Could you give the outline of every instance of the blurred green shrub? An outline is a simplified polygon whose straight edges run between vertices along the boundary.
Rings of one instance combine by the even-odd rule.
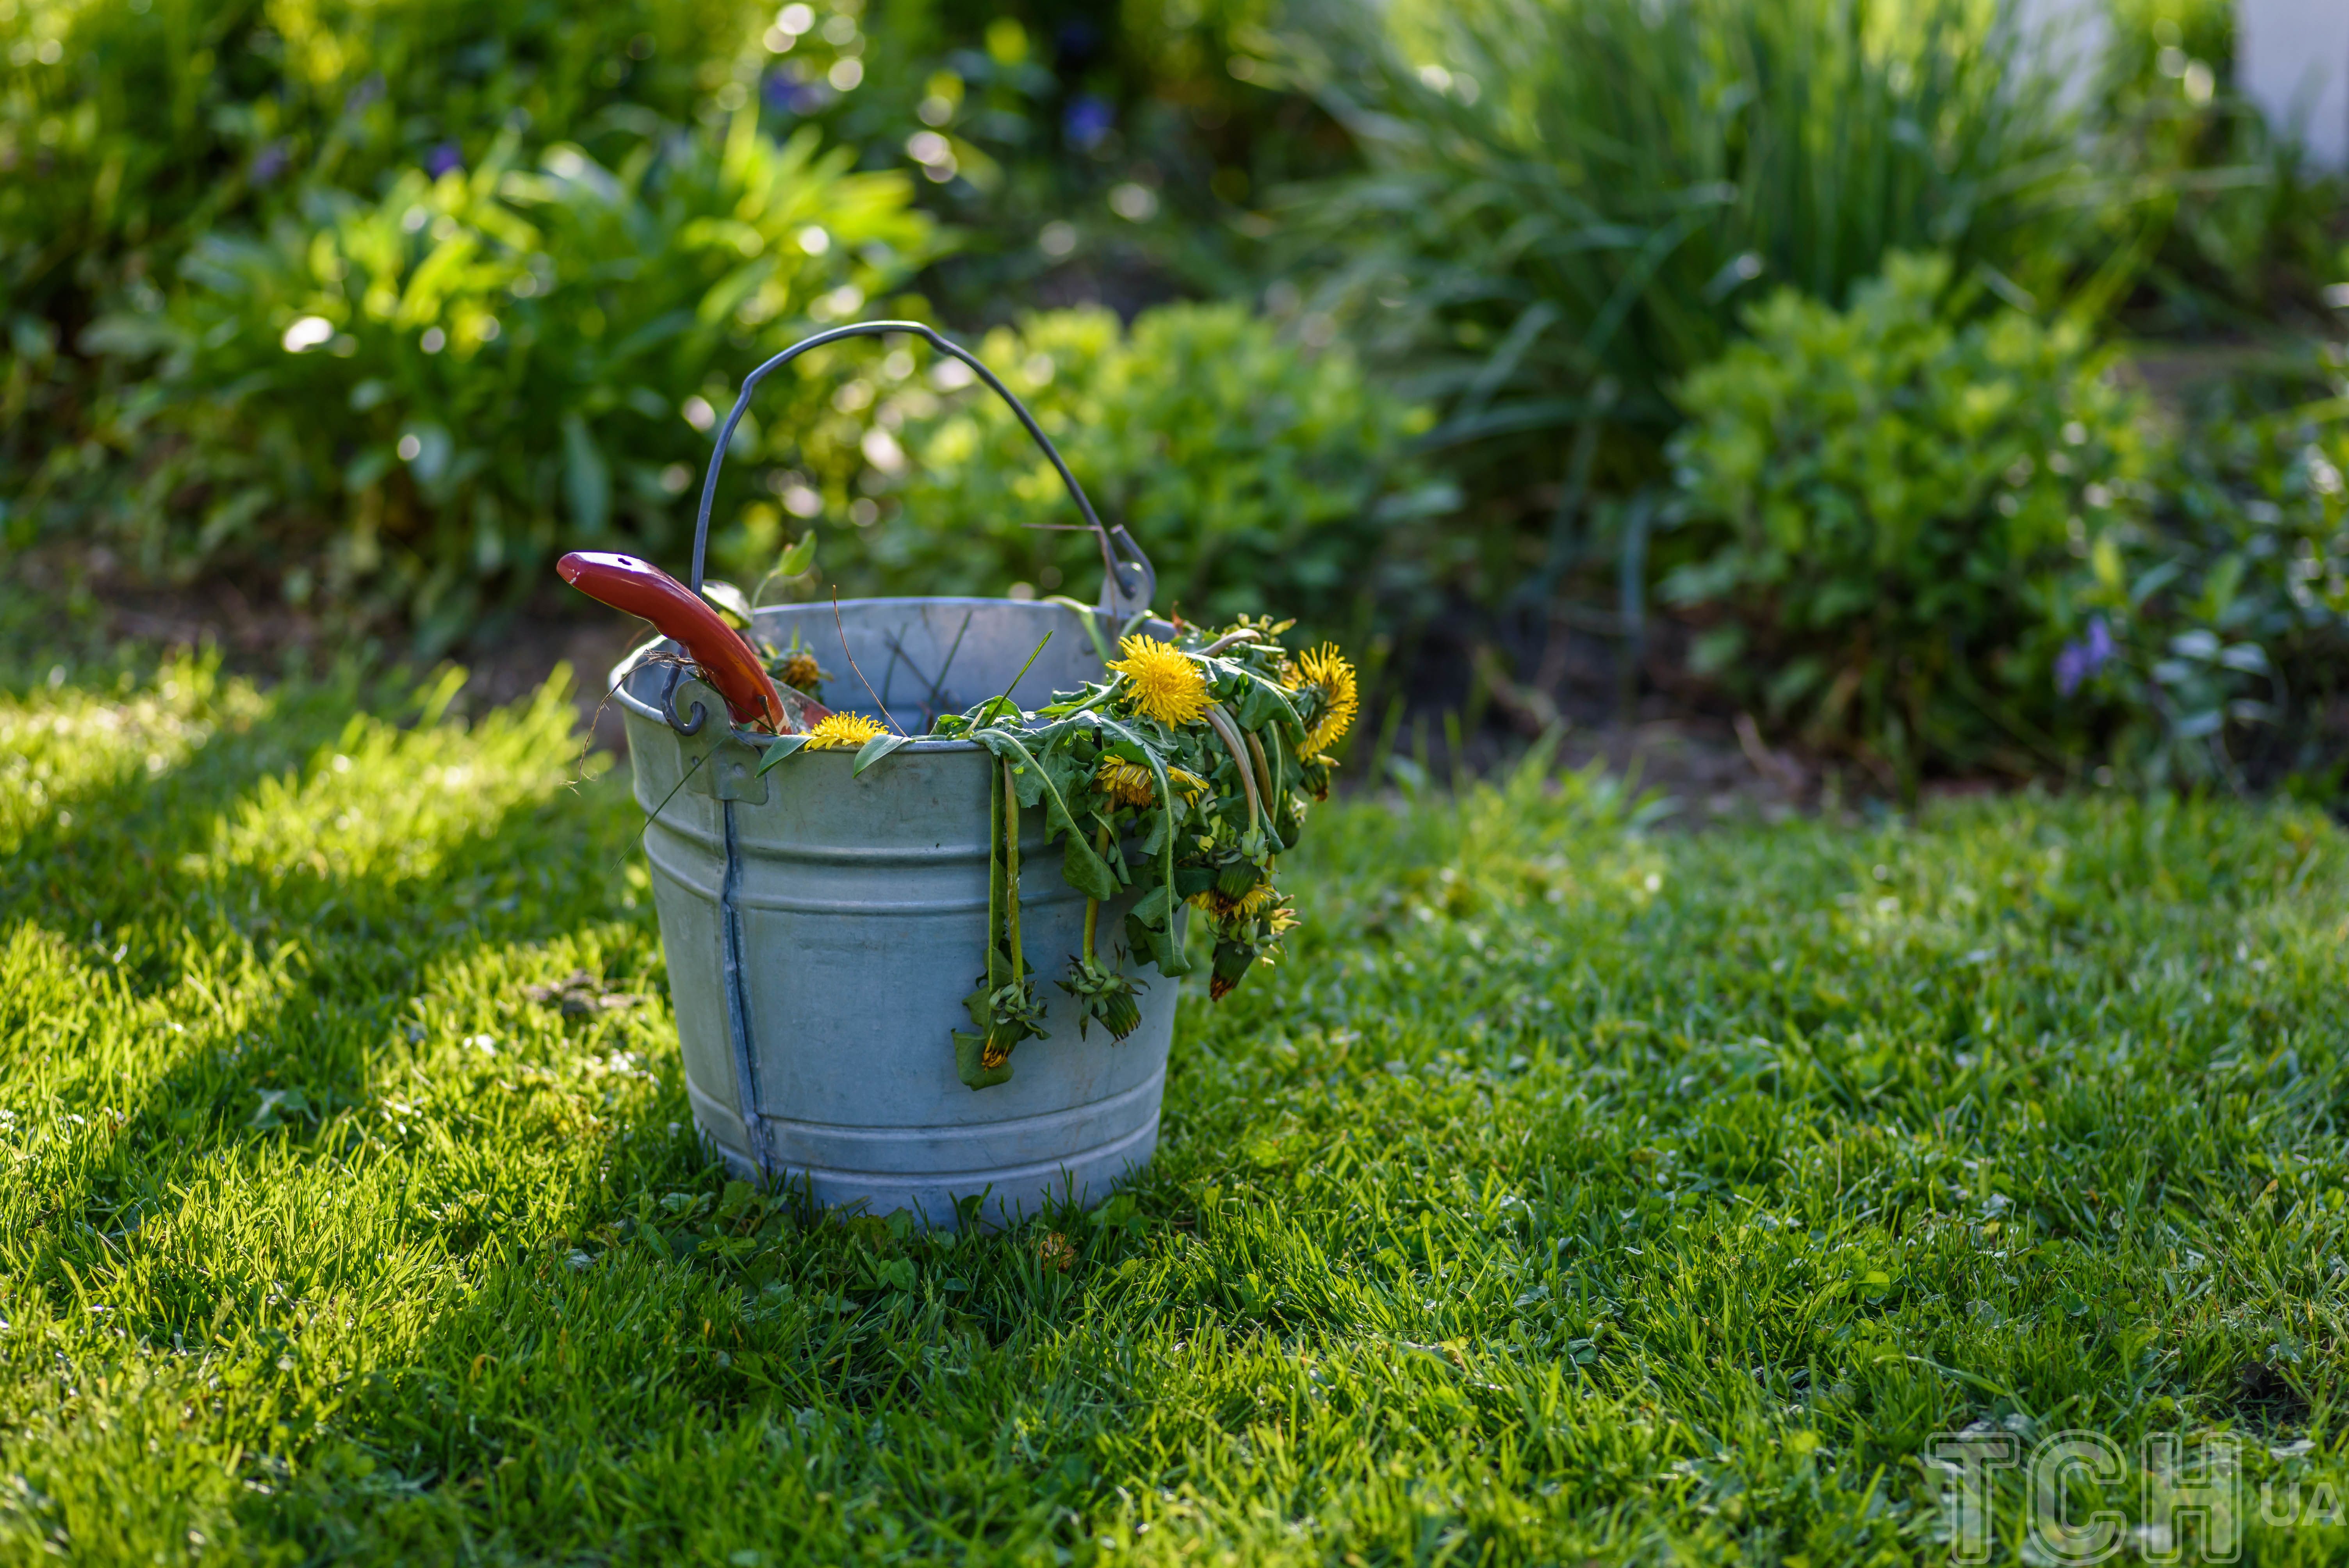
[[[2240,407],[2227,396],[2169,449],[2158,475],[2157,505],[2141,519],[2117,515],[2093,542],[2087,561],[2046,588],[2043,599],[2054,690],[2102,739],[2098,754],[2127,783],[2218,784],[2239,789],[2282,787],[2333,803],[2349,792],[2349,401],[2336,370],[2333,396],[2273,410]]]
[[[778,146],[744,109],[723,132],[667,132],[637,140],[615,170],[563,143],[523,170],[510,135],[476,169],[401,174],[380,201],[314,191],[303,222],[282,218],[264,239],[208,235],[189,256],[182,290],[101,321],[87,335],[95,349],[158,366],[101,423],[108,449],[144,466],[134,493],[117,500],[110,525],[150,573],[257,569],[298,602],[314,593],[413,615],[427,646],[445,644],[489,603],[537,585],[550,552],[581,545],[662,552],[686,537],[713,420],[748,365],[823,321],[853,315],[925,259],[933,232],[899,173],[849,173],[849,151],[820,152],[812,128]],[[755,420],[738,431],[730,512],[752,484],[763,437]]]
[[[874,0],[874,5],[780,13],[762,38],[762,66],[737,77],[773,108],[811,119],[874,159],[901,159],[922,174],[923,204],[965,230],[965,241],[926,278],[925,288],[955,319],[997,325],[1012,315],[1012,300],[1092,292],[1127,313],[1175,293],[1244,294],[1257,278],[1270,226],[1258,206],[1280,181],[1350,164],[1345,135],[1304,96],[1278,82],[1267,62],[1282,0]]]
[[[176,286],[179,260],[207,233],[251,233],[305,220],[313,191],[343,191],[374,201],[404,169],[477,165],[501,134],[519,130],[536,147],[568,139],[615,163],[651,126],[712,111],[732,57],[752,49],[767,8],[740,0],[621,0],[584,9],[537,0],[480,6],[459,0],[0,0],[0,325],[9,358],[0,403],[0,542],[24,544],[42,520],[24,498],[55,493],[59,453],[88,465],[105,454],[90,438],[99,404],[145,366],[83,352],[81,335],[98,315],[152,303]]]
[[[1446,410],[1440,439],[1478,442],[1501,487],[1557,481],[1567,465],[1565,430],[1595,417],[1652,444],[1681,422],[1671,388],[1723,351],[1754,290],[1790,286],[1837,306],[1897,249],[1937,249],[2010,299],[2059,300],[2121,231],[2116,191],[2095,167],[2075,99],[2045,76],[2006,0],[1414,0],[1365,14],[1342,6],[1300,49],[1330,52],[1303,65],[1364,148],[1369,171],[1320,191],[1311,209],[1331,264],[1312,308],[1372,344],[1415,356]]]
[[[2270,126],[2258,108],[2233,91],[2235,7],[2230,0],[2111,0],[2110,37],[2097,98],[2123,166],[2160,175],[2148,191],[2129,248],[2144,258],[2141,277],[2125,305],[2129,326],[2141,334],[2253,328],[2277,318],[2320,319],[2320,290],[2337,277],[2337,230],[2349,196],[2342,180],[2305,166],[2289,126]]]
[[[1062,270],[1131,304],[1233,275],[1233,246],[1260,242],[1251,171],[1286,170],[1304,99],[1250,84],[1247,63],[1268,49],[1267,0],[1133,0],[1112,14],[1053,0],[997,7],[945,0],[745,5],[740,0],[627,0],[580,13],[540,0],[488,7],[444,0],[0,0],[0,548],[67,533],[129,543],[136,566],[175,576],[224,569],[344,605],[415,614],[430,643],[516,587],[558,534],[658,550],[685,503],[669,488],[704,456],[678,407],[711,404],[760,354],[930,267],[924,279],[982,322],[1007,315],[1004,291]],[[810,359],[794,402],[775,392],[739,443],[713,544],[719,563],[753,575],[817,493],[842,498],[866,460],[862,420],[822,402],[843,376],[886,387],[903,353],[849,347]],[[749,112],[781,137],[823,127],[835,151],[771,212],[719,178],[717,143]],[[910,215],[913,200],[978,225],[951,246]],[[823,258],[792,249],[803,228],[837,241]],[[904,175],[880,184],[845,173],[842,160]],[[778,280],[728,297],[762,267]]]
[[[1107,310],[1040,313],[987,335],[973,349],[1027,402],[1107,522],[1126,526],[1159,571],[1158,603],[1201,621],[1268,612],[1335,626],[1378,599],[1387,607],[1437,585],[1442,542],[1430,523],[1456,504],[1456,494],[1410,455],[1430,416],[1377,387],[1344,350],[1304,351],[1239,304],[1174,304],[1143,313],[1126,331]],[[1043,593],[1066,590],[1090,599],[1099,584],[1099,550],[1088,534],[1029,527],[1080,521],[1055,472],[1005,405],[958,366],[942,365],[883,398],[866,442],[874,522],[825,549],[826,568],[902,593],[1001,594],[1014,581]],[[852,381],[838,400],[859,408],[875,389]]]
[[[1346,158],[1342,135],[1303,98],[1253,80],[1276,0],[1127,0],[1110,9],[1072,0],[870,0],[782,5],[768,0],[621,0],[584,9],[540,0],[482,6],[454,0],[0,0],[0,314],[51,318],[68,350],[98,292],[141,271],[167,275],[178,251],[210,225],[266,222],[316,181],[373,196],[397,170],[448,160],[477,164],[500,131],[518,128],[538,145],[570,139],[610,163],[642,112],[681,124],[759,104],[771,125],[818,124],[870,166],[920,171],[925,205],[978,232],[947,284],[975,316],[994,313],[1000,289],[1059,269],[1151,273],[1206,287],[1236,276],[1237,253],[1264,237],[1248,206],[1270,182]]]
[[[61,294],[89,297],[129,274],[167,274],[176,254],[209,226],[290,209],[312,181],[369,193],[402,167],[480,160],[502,131],[525,129],[538,143],[627,135],[626,122],[595,123],[615,105],[681,121],[723,77],[724,61],[753,46],[765,8],[739,0],[625,0],[583,8],[538,0],[485,6],[462,0],[0,0],[0,315],[41,313],[72,329],[80,324]]]
[[[1926,766],[2029,773],[2064,766],[2078,748],[2051,678],[2055,653],[2038,585],[2072,569],[2116,519],[2142,511],[2148,462],[2139,400],[2117,387],[2075,323],[2046,326],[2012,310],[1959,325],[1968,305],[1948,256],[1895,254],[1843,311],[1785,289],[1746,314],[1750,337],[1689,378],[1679,394],[1692,420],[1671,446],[1688,562],[1665,580],[1666,598],[1718,618],[1694,645],[1695,665],[1817,747],[1857,756],[1888,784],[1911,788]]]
[[[1678,565],[1662,592],[1703,628],[1692,648],[1697,669],[1816,748],[1857,758],[1887,787],[1911,789],[1924,772],[1991,770],[2153,785],[2282,786],[2337,800],[2349,779],[2349,378],[2328,361],[2323,396],[2250,407],[2231,389],[2173,438],[2072,322],[2045,326],[2017,312],[1972,319],[1947,257],[1896,255],[1841,313],[1786,290],[1748,314],[1749,337],[1683,386],[1692,422],[1674,441]]]

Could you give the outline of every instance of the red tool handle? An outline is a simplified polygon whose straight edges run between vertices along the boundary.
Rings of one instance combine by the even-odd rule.
[[[701,676],[724,699],[735,722],[788,733],[802,727],[792,721],[777,689],[754,649],[709,605],[682,583],[650,563],[625,554],[581,552],[562,556],[556,570],[565,582],[594,599],[646,620],[679,645],[698,667]]]

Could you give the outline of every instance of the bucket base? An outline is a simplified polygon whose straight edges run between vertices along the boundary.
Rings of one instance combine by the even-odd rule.
[[[1021,1167],[989,1165],[966,1172],[926,1172],[911,1175],[783,1162],[770,1180],[776,1188],[804,1192],[818,1205],[843,1215],[909,1212],[925,1228],[952,1232],[962,1225],[961,1200],[978,1197],[980,1223],[991,1227],[1012,1226],[1041,1212],[1048,1204],[1091,1209],[1104,1202],[1153,1158],[1158,1133],[1157,1099],[1164,1074],[1150,1085],[1152,1109],[1145,1121],[1096,1146]],[[705,1118],[698,1102],[694,1109],[697,1130],[735,1177],[756,1183],[762,1179],[752,1161],[715,1134],[717,1127],[735,1130],[740,1122],[720,1117]],[[771,1139],[781,1143],[789,1135],[779,1119],[768,1118]]]

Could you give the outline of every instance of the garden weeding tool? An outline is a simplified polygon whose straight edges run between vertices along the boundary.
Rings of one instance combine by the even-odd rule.
[[[677,580],[647,562],[621,553],[580,552],[564,555],[557,569],[564,581],[595,599],[647,621],[679,645],[727,705],[735,723],[798,734],[830,715],[830,709],[794,690],[786,696],[771,677],[753,646],[710,606]]]

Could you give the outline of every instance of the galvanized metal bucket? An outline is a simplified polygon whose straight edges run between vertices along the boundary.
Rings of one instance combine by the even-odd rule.
[[[1009,1082],[975,1092],[957,1078],[952,1037],[986,957],[993,757],[975,742],[917,738],[854,777],[851,752],[802,752],[761,776],[761,738],[729,729],[719,696],[662,657],[675,645],[656,639],[615,668],[610,685],[626,715],[636,798],[649,817],[646,842],[695,1123],[733,1169],[755,1181],[803,1186],[825,1206],[912,1213],[932,1226],[1032,1215],[1048,1198],[1092,1204],[1154,1152],[1177,983],[1147,970],[1138,1029],[1114,1045],[1100,1028],[1081,1039],[1073,1005],[1050,1006],[1050,1032],[1019,1046]],[[1086,612],[1060,602],[897,597],[841,603],[785,606],[758,611],[758,629],[772,643],[798,639],[835,673],[826,700],[925,735],[931,719],[1007,690],[1028,708],[1102,671]],[[697,523],[692,586],[699,588],[711,500],[729,438],[761,379],[807,349],[845,336],[910,333],[964,362],[1009,402],[1048,455],[1102,545],[1106,576],[1096,623],[1111,637],[1148,609],[1154,574],[1123,529],[1106,531],[1032,417],[978,360],[917,323],[864,323],[817,335],[758,367],[718,437]],[[1021,858],[1042,857],[1023,888],[1023,936],[1048,1000],[1060,955],[1080,950],[1084,898],[1052,872],[1040,810],[1021,813]],[[1125,906],[1109,903],[1100,929],[1121,930]],[[1049,630],[1052,637],[1015,686],[1013,680]]]

